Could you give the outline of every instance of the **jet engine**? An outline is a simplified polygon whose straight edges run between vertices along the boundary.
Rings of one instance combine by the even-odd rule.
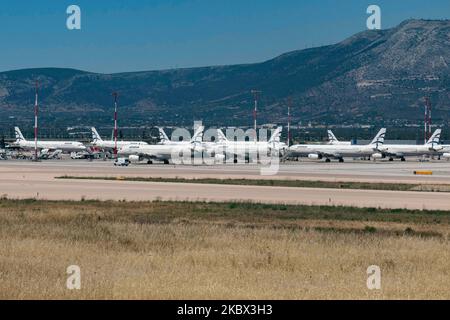
[[[450,159],[450,153],[444,153],[442,156],[443,158]]]
[[[225,155],[223,154],[215,154],[215,156],[214,157],[216,162],[223,162],[225,159]]]
[[[320,156],[317,154],[309,154],[308,157],[310,159],[314,159],[315,160],[320,159]]]
[[[379,153],[375,153],[370,156],[374,159],[380,159],[384,158],[383,154]]]
[[[134,162],[135,163],[140,161],[140,157],[137,155],[130,155],[129,157],[129,161],[132,162]]]

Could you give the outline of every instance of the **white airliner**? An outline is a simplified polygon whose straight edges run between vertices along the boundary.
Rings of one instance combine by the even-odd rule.
[[[280,156],[284,155],[287,149],[287,145],[279,140],[282,131],[282,127],[278,127],[273,133],[268,141],[229,141],[221,129],[217,129],[217,143],[208,145],[207,148],[208,152],[215,154],[217,159],[224,159],[225,157],[233,157],[235,163],[237,161],[237,157],[247,157],[251,155],[255,156],[260,155],[263,153],[268,153],[277,152]]]
[[[114,150],[115,146],[115,141],[113,140],[103,140],[100,136],[97,131],[94,127],[91,128],[92,134],[92,139],[93,139],[92,144],[93,146],[106,150],[110,150],[108,151]],[[119,149],[122,147],[129,145],[148,145],[148,143],[147,142],[139,141],[117,141],[117,149]]]
[[[153,160],[162,161],[167,165],[172,159],[172,155],[176,155],[181,157],[186,158],[186,155],[190,155],[194,152],[203,152],[202,141],[204,126],[199,126],[195,132],[194,135],[190,141],[183,141],[166,144],[148,145],[130,144],[122,146],[119,150],[118,154],[121,156],[128,156],[130,162],[138,162],[147,159],[147,164],[152,164]]]
[[[37,148],[41,155],[47,154],[52,151],[60,151],[65,153],[85,151],[88,149],[80,142],[72,141],[45,141],[37,140]],[[16,141],[11,145],[26,150],[34,150],[35,146],[35,141],[29,141],[25,139],[18,127],[15,127],[15,131]]]
[[[183,141],[173,141],[169,139],[163,128],[159,127],[158,126],[160,142],[157,144],[164,145],[185,145],[191,142]],[[203,130],[202,133],[203,135]]]
[[[349,141],[339,141],[331,130],[327,130],[327,131],[328,136],[329,144],[334,145],[350,145],[353,144]]]
[[[344,157],[371,157],[375,159],[382,158],[383,154],[379,151],[384,142],[384,138],[386,133],[386,129],[382,128],[369,145],[340,145],[322,144],[294,145],[289,148],[289,157],[307,157],[311,159],[321,159],[325,158],[326,162],[330,162],[330,159],[337,159],[341,162],[344,162]]]
[[[408,156],[438,155],[443,152],[444,146],[439,144],[441,133],[441,129],[437,129],[433,134],[426,144],[420,145],[384,145],[378,150],[382,153],[383,157],[388,157],[391,162],[396,158],[401,159],[401,161],[406,161],[405,157]]]

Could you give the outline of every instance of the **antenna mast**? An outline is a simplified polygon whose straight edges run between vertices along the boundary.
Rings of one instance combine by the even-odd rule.
[[[118,94],[119,93],[115,92],[112,94],[114,97],[114,156],[117,160],[117,130],[118,132],[117,123],[117,106]]]
[[[287,145],[289,148],[291,137],[290,131],[291,117],[291,112],[292,102],[292,98],[289,98],[288,103],[288,116],[287,133]]]
[[[424,129],[424,138],[426,144],[429,139],[430,139],[432,132],[432,108],[429,97],[425,97],[425,110]]]
[[[258,103],[259,95],[263,92],[259,90],[251,90],[251,92],[254,98],[254,109],[253,113],[254,123],[255,137],[255,141],[257,141],[257,117]]]
[[[38,148],[37,144],[38,136],[38,93],[39,85],[38,81],[36,81],[35,88],[35,100],[34,111],[35,115],[34,132],[34,160],[37,161],[38,161]]]

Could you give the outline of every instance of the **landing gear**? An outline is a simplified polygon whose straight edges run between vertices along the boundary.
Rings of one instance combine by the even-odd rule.
[[[169,164],[169,159],[168,161],[167,159],[162,162],[167,165]]]
[[[331,161],[328,157],[325,161],[326,163],[330,163]]]
[[[394,161],[394,160],[391,156],[389,159],[390,162]]]
[[[344,159],[343,158],[339,158],[339,163],[343,163],[344,161]]]
[[[153,164],[153,161],[152,160],[148,160],[147,163],[149,165]]]
[[[405,162],[406,160],[403,156],[401,159],[402,162]]]

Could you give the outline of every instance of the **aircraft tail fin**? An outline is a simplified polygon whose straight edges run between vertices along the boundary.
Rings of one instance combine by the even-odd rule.
[[[331,130],[327,130],[328,135],[328,139],[331,144],[334,143],[339,142],[339,141]]]
[[[383,145],[386,133],[386,128],[382,128],[375,137],[370,144],[375,146],[377,149],[378,145]]]
[[[440,143],[440,139],[442,130],[441,129],[437,129],[430,138],[427,143],[427,145],[439,144]]]
[[[195,132],[191,140],[191,143],[202,143],[203,137],[204,126],[199,126]]]
[[[223,142],[227,142],[228,140],[225,135],[221,129],[217,129],[217,133],[218,141],[219,143]]]
[[[102,141],[102,139],[98,133],[95,127],[93,127],[91,128],[92,134],[92,138],[94,142],[97,141]]]
[[[280,142],[280,138],[282,130],[282,126],[278,127],[277,128],[273,133],[271,137],[268,142],[271,143],[276,142]]]
[[[22,141],[26,141],[26,140],[23,135],[20,129],[18,128],[20,127],[15,127],[15,134],[16,142]]]
[[[166,134],[163,128],[159,127],[158,126],[159,134],[160,142],[163,144],[165,144],[169,142],[170,142],[170,140]]]

